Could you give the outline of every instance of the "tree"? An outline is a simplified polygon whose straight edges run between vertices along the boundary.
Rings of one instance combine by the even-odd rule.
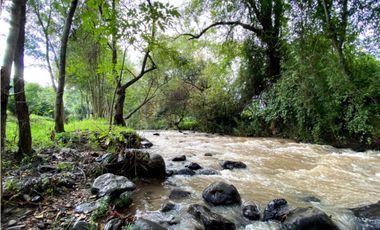
[[[1,148],[4,148],[6,132],[6,128],[7,110],[8,100],[10,85],[10,77],[12,65],[14,58],[15,51],[17,46],[18,38],[20,30],[21,22],[21,16],[22,6],[25,5],[25,0],[12,0],[11,10],[10,31],[7,38],[7,44],[4,57],[3,65],[1,69]]]
[[[15,101],[16,107],[15,105],[17,115],[19,131],[18,149],[19,157],[25,154],[30,155],[32,152],[32,139],[30,125],[28,105],[27,106],[24,87],[24,53],[25,33],[26,11],[26,0],[22,4],[21,8],[20,25],[16,48],[14,56],[14,60],[15,72],[13,80],[14,84]]]
[[[61,44],[59,60],[59,74],[57,91],[56,95],[55,114],[55,130],[57,133],[64,132],[64,108],[63,97],[65,84],[66,70],[66,57],[67,45],[71,26],[76,8],[77,8],[78,0],[72,0],[70,6],[69,11],[67,15],[61,39]]]

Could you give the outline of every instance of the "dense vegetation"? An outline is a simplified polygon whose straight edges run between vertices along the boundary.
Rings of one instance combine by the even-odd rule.
[[[29,154],[31,150],[22,145],[28,131],[16,131],[16,115],[21,130],[29,125],[25,121],[29,118],[34,148],[46,147],[55,143],[51,137],[59,133],[101,125],[101,131],[113,130],[117,126],[126,126],[138,129],[188,129],[237,135],[286,137],[314,143],[328,143],[340,146],[380,148],[380,114],[379,7],[379,1],[347,0],[331,0],[297,1],[290,0],[186,1],[178,8],[160,1],[125,1],[113,0],[65,1],[15,0],[9,5],[5,4],[4,9],[11,12],[12,25],[2,71],[2,137],[5,137],[5,110],[9,112],[5,146],[12,150],[20,139],[19,152]],[[45,62],[51,76],[52,87],[45,87],[34,83],[18,84],[23,81],[23,63],[24,49],[26,54]],[[12,60],[16,68],[13,85],[9,79]],[[20,104],[28,105],[27,110],[16,107]],[[81,119],[84,126],[75,126]],[[8,81],[11,86],[8,94]]]

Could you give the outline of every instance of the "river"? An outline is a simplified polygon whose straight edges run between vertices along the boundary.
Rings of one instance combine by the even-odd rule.
[[[378,202],[380,195],[380,153],[376,151],[368,151],[360,153],[347,149],[337,149],[331,146],[299,143],[287,139],[265,138],[235,137],[193,132],[159,131],[159,135],[153,135],[157,131],[140,131],[139,134],[151,141],[155,145],[147,151],[162,155],[165,160],[167,168],[172,169],[182,168],[189,162],[195,162],[206,168],[218,170],[222,174],[209,176],[205,175],[185,176],[178,175],[170,177],[163,183],[148,184],[134,194],[134,202],[133,206],[137,215],[158,221],[176,218],[180,220],[178,224],[168,228],[175,229],[197,229],[197,223],[186,214],[187,205],[195,203],[204,204],[201,196],[203,189],[213,182],[222,181],[232,184],[237,188],[244,202],[256,202],[262,211],[268,202],[276,198],[285,198],[291,207],[297,207],[314,206],[326,212],[341,229],[355,229],[354,216],[346,209]],[[242,219],[237,207],[227,208],[217,207],[214,211],[235,222],[240,229],[278,229],[279,225],[275,223],[255,222]],[[176,203],[180,206],[174,213],[164,214],[159,212],[161,205],[169,201],[168,194],[173,187],[179,187],[191,192],[191,197]],[[219,164],[220,160],[242,161],[247,165],[247,169],[223,170]],[[186,154],[187,162],[171,162],[172,157]],[[206,152],[212,156],[205,156]]]

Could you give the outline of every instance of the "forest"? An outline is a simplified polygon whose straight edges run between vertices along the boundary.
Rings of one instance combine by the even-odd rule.
[[[358,152],[380,149],[380,2],[376,0],[185,0],[178,1],[145,0],[13,0],[1,2],[1,19],[9,25],[9,31],[1,30],[7,43],[2,53],[1,80],[1,113],[2,191],[6,198],[15,201],[24,200],[28,203],[42,192],[30,194],[33,189],[18,186],[15,174],[9,178],[12,168],[37,167],[39,171],[81,171],[86,179],[101,175],[98,169],[79,167],[68,148],[86,152],[95,157],[102,157],[97,151],[120,154],[127,153],[120,170],[130,178],[140,178],[153,172],[146,172],[145,167],[151,166],[143,152],[125,149],[146,148],[153,144],[140,133],[146,130],[158,130],[152,136],[156,138],[166,130],[177,130],[181,133],[205,133],[211,135],[242,137],[272,138],[351,149]],[[39,76],[25,76],[25,61],[26,57],[31,58],[39,68],[49,72],[50,84],[46,85],[25,81],[25,77],[34,78],[38,83]],[[40,167],[47,152],[60,153],[64,159],[48,158],[55,169]],[[121,162],[111,161],[100,167],[102,172],[120,173],[111,170]],[[123,200],[121,194],[117,201],[112,201],[115,208]],[[133,220],[127,227],[133,229]],[[128,222],[130,217],[122,216]],[[25,199],[26,192],[31,196]]]

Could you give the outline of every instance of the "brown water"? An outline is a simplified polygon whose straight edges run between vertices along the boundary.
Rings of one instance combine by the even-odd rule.
[[[141,131],[140,134],[150,140],[154,145],[149,151],[163,156],[166,162],[167,168],[183,168],[189,161],[198,163],[204,168],[217,169],[222,175],[212,176],[201,175],[191,176],[173,176],[163,183],[151,184],[136,192],[134,206],[138,215],[158,221],[167,220],[173,217],[180,219],[180,224],[171,226],[172,229],[194,229],[197,225],[186,213],[187,205],[194,203],[203,204],[201,193],[211,182],[222,181],[233,184],[238,190],[244,202],[256,202],[263,210],[269,201],[275,198],[285,198],[292,207],[314,206],[326,212],[343,229],[355,229],[354,217],[345,209],[378,202],[380,198],[380,152],[372,151],[358,153],[348,149],[337,149],[329,146],[297,143],[291,140],[268,138],[252,138],[224,136],[190,132],[182,133],[175,131],[159,131],[159,136],[152,135],[157,131]],[[240,224],[240,229],[277,229],[280,227],[275,223],[251,222],[241,219],[238,208],[224,208],[220,207],[212,210]],[[178,211],[164,215],[158,212],[162,204],[168,201],[168,194],[175,185],[192,192],[192,196],[178,203],[180,207]],[[235,170],[223,170],[219,165],[219,160],[226,160],[241,161],[247,164],[247,169]],[[180,155],[186,155],[188,162],[171,162],[170,159]],[[320,202],[309,202],[304,199],[308,197],[320,198]],[[203,156],[210,152],[212,156]]]

